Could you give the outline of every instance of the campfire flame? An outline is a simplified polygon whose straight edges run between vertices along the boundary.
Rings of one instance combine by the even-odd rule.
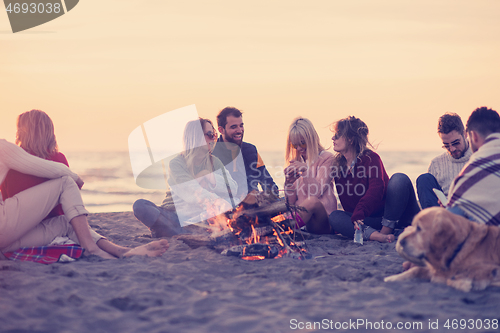
[[[252,231],[252,235],[247,240],[247,244],[259,243],[260,241],[260,236],[258,236],[253,224],[251,226]]]
[[[282,214],[276,216],[271,218],[272,221],[276,223],[278,223],[286,220],[285,216]]]
[[[211,237],[217,241],[222,238],[229,243],[224,252],[239,256],[243,259],[252,261],[261,260],[268,258],[278,258],[295,254],[294,257],[298,255],[303,259],[305,250],[295,240],[295,232],[291,226],[295,225],[295,222],[281,212],[274,216],[261,216],[257,214],[248,214],[247,211],[253,209],[256,204],[249,204],[244,201],[234,209],[224,211],[225,205],[207,201],[205,204],[207,215],[207,221],[212,231]]]
[[[278,236],[277,232],[276,231],[275,229],[273,235],[275,236],[277,240],[280,245],[280,246],[284,247],[285,246],[284,244]]]
[[[251,261],[255,261],[267,259],[266,258],[265,256],[245,256],[241,258],[244,260]]]

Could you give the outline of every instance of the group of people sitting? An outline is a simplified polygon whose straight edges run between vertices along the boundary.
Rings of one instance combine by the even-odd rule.
[[[311,121],[301,117],[294,119],[289,128],[286,143],[284,196],[289,204],[304,207],[296,215],[298,227],[304,227],[308,232],[321,234],[336,233],[353,238],[356,228],[361,230],[365,240],[375,240],[381,242],[391,242],[395,239],[394,228],[402,229],[411,224],[413,218],[421,209],[440,204],[432,189],[436,188],[450,194],[447,208],[453,212],[479,222],[498,224],[499,217],[494,195],[500,188],[496,183],[495,139],[500,131],[500,119],[496,111],[483,107],[473,111],[465,129],[458,114],[447,113],[439,119],[438,132],[446,152],[432,161],[428,173],[421,175],[417,180],[418,201],[411,181],[406,174],[396,173],[389,177],[381,159],[368,140],[369,129],[361,119],[352,116],[339,120],[332,125],[333,154],[321,145],[319,137]],[[137,200],[133,207],[135,216],[150,228],[154,237],[167,237],[183,232],[183,226],[203,219],[204,213],[208,210],[219,214],[232,208],[249,193],[260,185],[263,190],[274,192],[278,197],[278,188],[265,166],[254,145],[243,141],[244,127],[241,111],[233,107],[225,107],[217,116],[219,139],[211,121],[207,119],[192,122],[186,126],[184,137],[185,150],[170,163],[168,182],[171,187],[160,207],[144,199]],[[194,131],[187,130],[197,122],[202,130],[195,141],[199,143],[203,139],[205,148],[195,160],[192,156]],[[473,156],[472,161],[481,160],[480,164],[467,161]],[[343,209],[338,209],[337,197]],[[471,155],[485,144],[480,151]]]
[[[420,176],[416,181],[419,204],[411,181],[406,174],[396,173],[389,177],[381,159],[368,140],[369,129],[361,119],[352,116],[336,121],[332,126],[333,154],[324,148],[311,121],[301,117],[295,118],[290,125],[286,141],[284,198],[289,204],[304,207],[296,215],[298,227],[304,227],[308,232],[322,234],[336,233],[353,238],[356,229],[361,230],[365,239],[391,243],[395,239],[394,230],[406,227],[421,209],[441,204],[432,189],[438,188],[448,195],[446,209],[480,223],[500,225],[500,206],[497,202],[500,192],[500,117],[496,111],[483,107],[475,110],[470,116],[465,129],[458,114],[447,113],[439,119],[438,132],[446,152],[433,160],[427,173]],[[59,236],[67,236],[86,249],[86,253],[112,258],[134,255],[160,256],[169,246],[166,240],[156,241],[134,249],[118,246],[96,233],[88,226],[85,209],[79,190],[84,182],[69,169],[67,159],[58,151],[51,119],[43,111],[34,110],[21,114],[18,119],[16,145],[0,139],[0,181],[3,200],[0,207],[0,254],[21,247],[46,245]],[[132,205],[135,216],[150,229],[154,238],[168,237],[185,232],[185,225],[201,221],[234,208],[252,191],[260,189],[279,197],[278,187],[267,170],[255,146],[243,141],[244,127],[241,111],[233,107],[225,107],[217,116],[218,139],[215,127],[210,120],[201,118],[187,123],[184,130],[184,150],[169,162],[168,183],[170,187],[161,205],[140,198]],[[343,209],[338,209],[337,197]]]
[[[491,225],[500,225],[500,207],[499,202],[500,192],[500,117],[496,111],[485,107],[480,107],[473,111],[466,124],[465,129],[460,117],[454,113],[447,113],[439,118],[438,127],[438,134],[443,143],[443,147],[446,152],[432,160],[427,173],[418,177],[416,183],[418,195],[422,209],[434,206],[444,205],[450,211],[476,222]],[[432,189],[442,190],[447,197],[447,204],[441,203]]]

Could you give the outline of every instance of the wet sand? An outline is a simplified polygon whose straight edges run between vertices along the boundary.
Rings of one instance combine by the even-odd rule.
[[[498,329],[485,329],[486,319],[499,320],[500,288],[492,287],[480,292],[465,293],[443,285],[417,281],[411,282],[385,283],[382,278],[401,272],[403,259],[395,252],[395,243],[387,244],[368,242],[361,246],[338,235],[317,236],[308,242],[310,250],[317,258],[303,261],[289,258],[271,259],[260,261],[245,261],[235,257],[226,257],[206,247],[192,249],[179,240],[172,240],[169,250],[160,258],[144,258],[136,257],[117,260],[102,260],[96,257],[87,257],[71,263],[41,264],[0,260],[0,332],[230,332],[291,332],[330,331],[344,331],[356,328],[360,331],[423,332],[458,331],[444,327],[447,320],[474,319],[476,325],[483,322],[483,329],[477,331],[498,331]],[[130,212],[93,214],[89,216],[90,226],[119,245],[136,246],[152,241],[147,230]]]

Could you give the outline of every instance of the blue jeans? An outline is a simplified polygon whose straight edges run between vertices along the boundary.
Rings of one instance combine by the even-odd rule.
[[[402,173],[395,173],[390,179],[388,184],[386,198],[384,213],[384,219],[391,221],[396,221],[398,228],[402,229],[410,225],[414,217],[420,210],[412,183],[408,176]],[[389,225],[387,226],[394,228]]]
[[[432,189],[434,188],[438,189],[442,191],[441,187],[434,176],[430,173],[426,173],[421,175],[417,178],[416,183],[417,192],[420,204],[423,209],[435,206],[439,206],[438,199]]]
[[[337,210],[332,212],[329,216],[329,221],[333,231],[337,232],[345,236],[350,238],[354,238],[354,225],[351,220],[352,213],[341,210]],[[377,217],[372,216],[364,218],[363,223],[364,221],[363,231],[364,239],[368,240],[370,236],[373,232],[382,228],[382,217]]]
[[[170,211],[156,205],[149,200],[139,199],[133,203],[133,210],[135,217],[150,229],[153,238],[164,237],[169,237],[183,232],[182,231],[178,217],[175,211]]]
[[[365,239],[369,239],[371,234],[385,226],[389,227],[393,229],[396,227],[402,229],[411,224],[413,218],[420,210],[416,198],[413,186],[408,176],[402,173],[396,173],[390,179],[387,188],[386,198],[383,217],[378,217],[374,216],[366,217],[363,221],[365,225],[363,231]],[[354,238],[354,226],[351,220],[352,213],[343,211],[335,211],[328,217],[333,230],[338,232],[347,237]]]

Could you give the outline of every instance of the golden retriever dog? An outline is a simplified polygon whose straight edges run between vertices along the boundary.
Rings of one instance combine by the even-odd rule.
[[[489,226],[470,221],[465,218],[452,213],[441,207],[432,207],[422,211],[415,216],[411,226],[407,227],[399,237],[395,248],[402,257],[417,265],[400,274],[387,277],[383,281],[402,281],[417,278],[429,280],[433,282],[443,283],[460,290],[467,292],[471,290],[482,290],[491,285],[500,286],[500,228],[495,226]]]

